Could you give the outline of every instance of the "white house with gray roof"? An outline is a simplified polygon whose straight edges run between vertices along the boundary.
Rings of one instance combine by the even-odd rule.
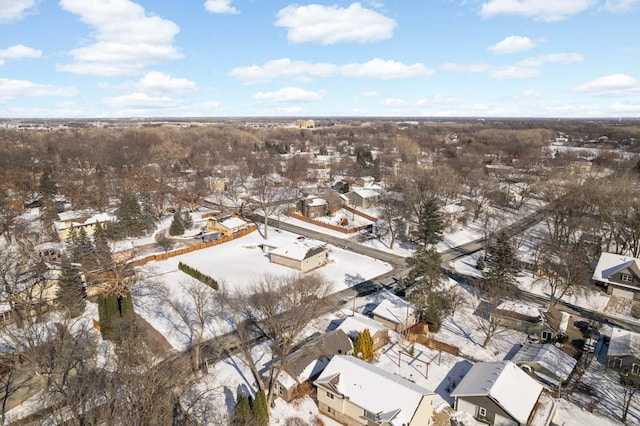
[[[433,424],[434,400],[435,394],[429,390],[389,372],[351,356],[336,355],[331,360],[321,375],[314,383],[317,388],[317,398],[320,412],[346,425],[423,426]]]
[[[470,414],[475,418],[490,425],[513,426],[524,426],[530,424],[534,414],[536,405],[544,387],[511,361],[476,363],[469,371],[450,395],[455,398],[454,409]]]
[[[640,259],[611,253],[603,252],[600,256],[592,277],[592,280],[606,289],[608,294],[615,296],[628,298],[634,300],[640,300]]]
[[[326,264],[328,260],[328,250],[324,244],[304,237],[298,237],[295,241],[275,249],[270,252],[270,262],[289,267],[303,272],[307,272],[320,267]]]

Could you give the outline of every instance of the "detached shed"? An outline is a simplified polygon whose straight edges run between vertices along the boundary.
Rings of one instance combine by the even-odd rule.
[[[307,272],[320,267],[327,263],[328,259],[328,250],[325,245],[319,242],[308,239],[304,237],[298,237],[294,242],[280,247],[270,252],[270,258],[271,262],[292,268],[303,272]]]

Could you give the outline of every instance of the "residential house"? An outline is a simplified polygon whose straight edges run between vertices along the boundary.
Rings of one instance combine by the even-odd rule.
[[[399,333],[403,333],[418,322],[418,313],[415,306],[401,298],[388,292],[383,294],[385,298],[373,309],[372,316],[374,320]]]
[[[288,402],[294,399],[299,386],[304,383],[316,379],[328,363],[332,356],[337,355],[350,355],[352,351],[352,343],[348,336],[341,330],[334,330],[313,339],[305,343],[298,349],[286,357],[286,361],[274,387],[275,393]],[[282,364],[277,361],[276,364]]]
[[[292,268],[303,272],[307,272],[320,267],[327,263],[329,254],[328,250],[324,244],[304,237],[298,237],[295,241],[275,249],[270,252],[270,258],[271,262]]]
[[[98,223],[104,224],[115,220],[116,218],[106,213],[97,214],[89,211],[70,211],[58,213],[59,220],[53,222],[60,242],[66,242],[70,232],[73,228],[77,234],[82,228],[89,237],[93,236],[95,228]]]
[[[311,195],[308,195],[298,201],[296,205],[297,211],[301,213],[304,216],[311,219],[319,217],[325,216],[329,213],[328,206],[328,202],[323,198]]]
[[[225,236],[231,236],[241,231],[249,229],[252,225],[251,223],[240,216],[236,214],[229,214],[208,219],[205,232],[210,233],[216,232],[220,235]]]
[[[351,206],[358,207],[365,209],[368,209],[376,206],[379,198],[379,194],[376,190],[370,189],[360,189],[349,192],[343,195],[348,199]]]
[[[344,319],[337,329],[341,330],[350,337],[353,342],[357,335],[367,329],[368,329],[373,341],[373,350],[375,351],[386,345],[389,341],[389,329],[380,323],[360,314],[355,314]]]
[[[503,301],[494,309],[489,309],[489,315],[492,321],[496,321],[501,326],[526,333],[532,338],[542,342],[551,342],[557,337],[559,330],[552,325],[547,319],[548,315],[537,308],[529,305],[513,301]]]
[[[544,387],[514,363],[510,361],[476,363],[468,372],[450,395],[455,398],[454,409],[470,414],[479,421],[493,425],[530,425],[537,403]]]
[[[613,328],[609,344],[607,356],[608,366],[625,373],[628,373],[640,379],[640,334],[630,331],[618,328]]]
[[[375,183],[375,178],[371,176],[364,176],[356,178],[356,184],[362,186],[364,186],[371,185]]]
[[[640,259],[606,252],[601,253],[593,274],[592,279],[596,284],[604,287],[610,295],[636,300],[640,300]]]
[[[317,398],[320,412],[343,424],[351,426],[364,425],[404,426],[433,425],[434,393],[399,376],[351,356],[335,355],[314,384],[317,388]]]
[[[557,387],[566,382],[577,364],[577,360],[554,345],[545,343],[525,343],[511,360],[526,371],[528,370],[532,372],[543,382]]]

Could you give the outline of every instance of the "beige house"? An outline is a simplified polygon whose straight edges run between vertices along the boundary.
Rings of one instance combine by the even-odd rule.
[[[71,212],[58,213],[59,220],[54,222],[54,226],[56,230],[58,237],[61,242],[66,242],[70,232],[73,228],[77,234],[82,228],[90,238],[93,235],[97,223],[107,223],[115,220],[116,218],[106,213],[96,214],[85,211],[71,211]]]
[[[592,279],[595,283],[603,287],[609,295],[640,301],[640,260],[632,257],[611,253],[605,252],[601,253],[593,274]]]
[[[252,223],[237,215],[233,214],[231,215],[226,215],[213,218],[209,218],[206,227],[206,233],[216,232],[223,236],[230,236],[247,229],[251,227]]]
[[[319,242],[308,239],[304,237],[298,237],[295,241],[291,243],[273,250],[269,253],[271,262],[292,268],[303,272],[307,272],[320,267],[326,264],[328,260],[328,250],[325,245]]]
[[[424,426],[433,424],[434,400],[434,393],[408,380],[351,356],[335,355],[314,384],[317,388],[317,398],[320,412],[343,424],[350,426],[367,425],[393,426],[397,425],[414,426]]]
[[[362,332],[366,329],[368,329],[373,341],[373,347],[374,351],[379,349],[384,346],[389,342],[389,329],[380,323],[360,314],[355,314],[355,315],[348,317],[339,325],[337,329],[341,330],[350,337],[352,341],[355,341],[357,334]]]
[[[415,306],[401,298],[388,292],[384,294],[385,299],[380,302],[372,312],[373,319],[387,327],[399,333],[403,333],[418,322],[418,313]]]

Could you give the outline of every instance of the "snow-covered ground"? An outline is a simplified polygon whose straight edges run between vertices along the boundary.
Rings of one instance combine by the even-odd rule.
[[[177,268],[180,261],[215,279],[223,290],[233,293],[253,284],[266,276],[290,275],[297,274],[295,270],[276,264],[270,263],[268,254],[263,252],[260,246],[266,244],[276,247],[287,244],[295,240],[298,235],[270,228],[268,240],[264,240],[261,233],[257,231],[238,239],[219,245],[181,255],[162,261],[148,263],[138,270],[142,280],[133,289],[136,311],[168,340],[175,349],[184,350],[190,345],[191,336],[180,327],[183,323],[178,314],[168,306],[165,296],[174,302],[178,301],[185,309],[194,304],[193,298],[189,296],[189,287],[194,285],[204,287],[205,291],[216,292],[199,282],[195,281]],[[332,283],[332,292],[336,292],[386,273],[392,269],[388,263],[329,245],[329,263],[314,271]],[[204,338],[208,339],[231,330],[227,319],[221,317],[208,320]]]

